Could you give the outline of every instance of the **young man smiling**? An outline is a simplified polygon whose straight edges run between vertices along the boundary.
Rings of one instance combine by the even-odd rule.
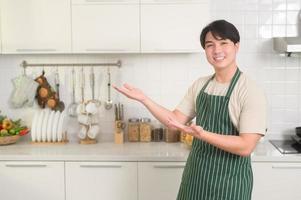
[[[266,126],[266,100],[263,91],[251,80],[243,73],[239,69],[237,65],[236,58],[239,48],[240,35],[234,25],[224,20],[218,20],[211,23],[204,28],[200,38],[202,47],[204,48],[208,62],[214,67],[215,74],[206,77],[202,77],[195,81],[188,90],[185,96],[178,106],[172,111],[166,109],[153,101],[140,90],[127,84],[120,88],[115,86],[113,87],[128,97],[140,102],[159,120],[168,127],[182,130],[194,136],[192,148],[187,161],[183,175],[177,199],[180,200],[251,200],[253,179],[250,156],[261,136],[265,134]],[[196,123],[189,126],[183,125],[196,117]]]

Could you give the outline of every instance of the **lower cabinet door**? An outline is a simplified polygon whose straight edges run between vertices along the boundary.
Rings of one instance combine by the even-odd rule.
[[[85,199],[90,200],[137,200],[137,162],[66,162],[65,166],[66,168],[66,200],[81,200]]]
[[[138,162],[138,196],[139,200],[174,200],[176,199],[180,184],[183,171],[185,166],[185,162]]]
[[[7,200],[65,200],[64,185],[64,162],[30,162],[26,161],[4,162],[3,160],[0,164],[0,199]]]
[[[263,199],[272,200],[283,200],[285,199],[290,200],[294,200],[301,199],[301,194],[300,190],[301,186],[300,182],[301,178],[301,163],[280,163],[272,162],[273,163],[265,162],[253,162],[252,164],[253,168],[254,180],[252,200],[265,200]]]

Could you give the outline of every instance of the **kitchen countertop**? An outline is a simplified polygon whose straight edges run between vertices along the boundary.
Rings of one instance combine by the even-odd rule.
[[[151,143],[131,143],[127,142],[123,144],[115,144],[112,142],[100,142],[96,144],[86,145],[81,145],[77,143],[57,144],[32,144],[27,141],[20,141],[14,145],[0,146],[0,161],[24,160],[41,161],[143,161],[176,161],[180,162],[186,161],[190,151],[185,144],[181,143],[149,142]],[[258,143],[257,147],[252,155],[252,162],[301,162],[301,154],[283,155],[270,143],[266,141]]]

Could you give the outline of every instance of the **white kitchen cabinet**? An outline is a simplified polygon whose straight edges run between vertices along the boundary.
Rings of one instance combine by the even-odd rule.
[[[209,21],[209,9],[210,11],[209,3],[205,0],[141,0],[141,52],[149,53],[156,52],[183,52],[187,53],[190,52],[200,52],[202,48],[200,44],[200,32]]]
[[[66,162],[66,200],[83,200],[81,199],[97,200],[101,199],[108,200],[137,200],[137,162]]]
[[[2,52],[6,53],[71,53],[71,31],[70,0],[1,0],[1,19],[2,41]]]
[[[183,171],[185,166],[185,162],[138,162],[138,192],[139,200],[152,200],[156,199],[165,200],[175,200],[178,192],[181,181]]]
[[[55,200],[65,200],[64,185],[64,162],[32,162],[24,161],[8,162],[2,161],[0,164],[0,199],[7,200]]]
[[[261,200],[265,199],[274,200],[282,200],[286,199],[293,200],[301,199],[300,185],[301,175],[301,163],[277,162],[253,162],[252,165],[253,169],[254,179],[253,191],[252,200]]]
[[[140,23],[139,17],[140,11],[139,0],[118,0],[114,1],[104,0],[88,0],[84,1],[80,0],[75,0],[72,5],[72,36],[73,52],[76,53],[136,53],[140,51]]]

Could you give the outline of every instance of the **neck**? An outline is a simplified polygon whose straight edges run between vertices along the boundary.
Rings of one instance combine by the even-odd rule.
[[[236,64],[232,66],[234,67],[227,67],[223,69],[216,69],[215,72],[215,78],[217,82],[224,83],[230,82],[235,73],[237,69],[237,65]]]

